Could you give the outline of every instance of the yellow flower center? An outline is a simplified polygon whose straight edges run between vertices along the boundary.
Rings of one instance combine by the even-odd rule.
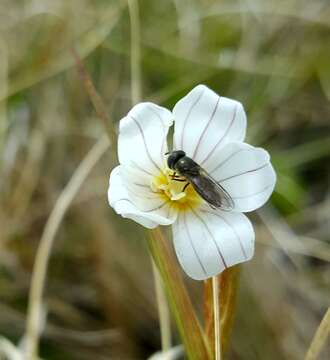
[[[163,173],[159,175],[154,177],[151,183],[151,187],[152,191],[158,193],[161,198],[171,202],[171,206],[175,207],[180,211],[185,211],[198,206],[202,201],[202,199],[194,189],[192,185],[183,177],[176,173],[176,175],[172,169],[166,168]]]

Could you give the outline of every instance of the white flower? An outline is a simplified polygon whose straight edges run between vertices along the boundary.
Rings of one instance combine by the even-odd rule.
[[[119,165],[111,173],[108,194],[109,202],[116,212],[124,217],[129,218],[148,228],[154,228],[159,225],[172,225],[174,246],[180,264],[190,277],[200,280],[216,275],[228,267],[251,259],[254,252],[254,232],[251,222],[243,213],[255,210],[260,207],[268,200],[275,186],[276,176],[268,154],[264,149],[254,147],[243,142],[246,131],[246,116],[241,103],[231,99],[219,96],[204,85],[198,85],[176,104],[172,112],[152,103],[139,103],[120,122],[118,145]],[[172,180],[173,171],[168,169],[165,154],[168,150],[167,135],[174,120],[173,149],[184,151],[214,178],[230,195],[234,204],[233,211],[216,210],[206,203],[190,185],[183,191],[184,183]]]

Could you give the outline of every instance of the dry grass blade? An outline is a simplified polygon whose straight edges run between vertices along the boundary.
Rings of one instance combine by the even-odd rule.
[[[1,152],[4,140],[7,127],[8,126],[7,121],[7,103],[6,96],[8,89],[8,56],[7,52],[8,52],[6,44],[0,39],[0,152]]]
[[[117,136],[114,128],[110,119],[105,105],[101,97],[96,90],[93,84],[92,80],[83,63],[78,53],[73,46],[71,50],[83,84],[88,94],[96,112],[98,117],[103,123],[103,125],[111,142],[113,146],[117,143]],[[114,150],[111,154],[115,157],[116,152]]]
[[[75,196],[91,171],[101,157],[109,147],[109,140],[105,135],[96,143],[80,164],[57,200],[52,212],[49,217],[44,229],[37,252],[33,270],[31,286],[29,296],[29,300],[27,320],[26,338],[27,350],[27,358],[32,359],[37,355],[38,351],[39,328],[41,312],[42,297],[46,276],[49,259],[55,236],[64,216]]]
[[[61,72],[71,67],[74,63],[73,59],[70,52],[70,48],[66,43],[62,44],[61,42],[57,43],[56,39],[52,39],[52,44],[46,43],[39,55],[40,58],[38,67],[23,69],[17,73],[11,81],[7,96],[13,95]],[[81,55],[85,57],[94,51],[98,46],[104,42],[106,38],[116,26],[120,18],[123,9],[125,5],[125,1],[120,1],[111,5],[106,9],[93,28],[85,32],[78,37],[72,39]],[[66,28],[67,23],[62,18],[51,13],[46,13],[42,15],[52,17],[56,24],[54,32],[54,36]],[[56,54],[56,56],[49,56],[51,48]],[[26,27],[28,28],[29,24],[27,21]]]
[[[330,307],[329,307],[320,324],[315,334],[311,344],[308,350],[306,355],[305,360],[314,360],[318,359],[320,354],[323,349],[328,338],[330,333]]]
[[[140,41],[140,28],[139,13],[139,9],[137,1],[133,0],[128,0],[129,13],[130,17],[131,25],[131,81],[131,87],[132,99],[133,105],[141,101],[141,71],[140,60],[141,56]]]
[[[3,337],[0,337],[0,359],[5,359],[7,358],[13,360],[23,360],[23,358],[22,354],[10,341]],[[4,357],[4,358],[2,357],[3,355]]]

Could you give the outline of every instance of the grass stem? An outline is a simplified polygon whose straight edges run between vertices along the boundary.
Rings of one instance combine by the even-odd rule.
[[[138,0],[128,0],[128,6],[131,25],[131,61],[131,93],[132,101],[133,105],[141,101],[141,58],[140,35],[140,28],[139,11]]]
[[[26,358],[29,360],[35,359],[38,354],[38,350],[42,312],[42,298],[50,255],[51,251],[57,231],[72,201],[93,168],[108,148],[109,142],[107,136],[103,136],[92,148],[80,164],[58,198],[45,226],[37,251],[36,258],[34,264],[29,295],[29,300],[27,314],[26,343]]]
[[[330,307],[329,307],[324,316],[314,336],[311,344],[306,354],[305,359],[306,360],[314,360],[319,359],[319,355],[320,355],[323,349],[327,339],[329,337],[330,331]]]

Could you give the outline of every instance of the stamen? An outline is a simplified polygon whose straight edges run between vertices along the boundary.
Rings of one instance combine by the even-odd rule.
[[[177,201],[187,196],[186,195],[184,192],[183,192],[175,194],[174,195],[171,191],[171,200],[176,201]]]
[[[195,206],[199,205],[202,200],[196,192],[193,187],[188,187],[190,183],[186,179],[180,175],[177,175],[173,170],[169,169],[165,169],[163,173],[153,179],[150,186],[152,191],[159,194],[163,199],[166,198],[173,203],[171,204],[179,209],[177,210],[188,210]],[[182,182],[186,182],[184,186],[182,186]]]
[[[159,192],[160,186],[161,186],[163,185],[158,185],[155,180],[156,179],[153,179],[150,184],[150,189],[151,187],[152,192]]]

